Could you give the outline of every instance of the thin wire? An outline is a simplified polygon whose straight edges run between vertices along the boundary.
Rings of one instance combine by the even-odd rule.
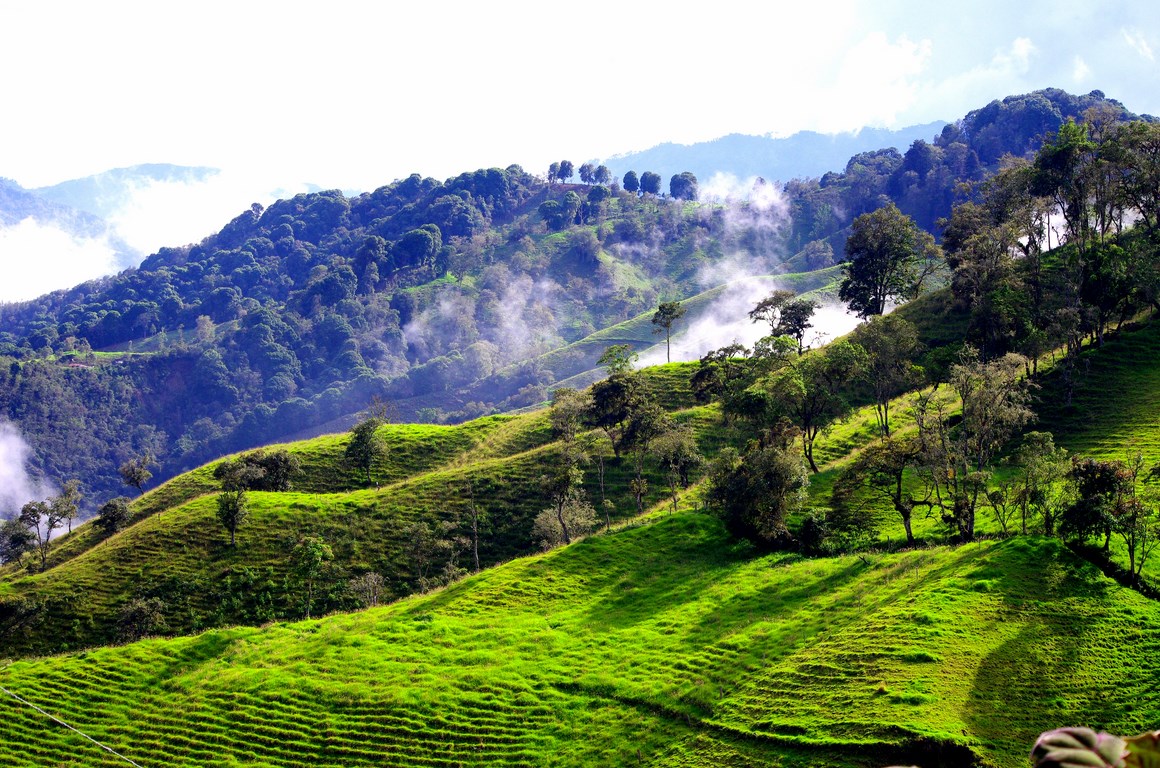
[[[0,690],[7,694],[18,701],[32,708],[41,714],[59,724],[77,733],[111,754],[138,768],[143,767],[109,747],[84,733],[55,716],[26,700],[1,685]]]

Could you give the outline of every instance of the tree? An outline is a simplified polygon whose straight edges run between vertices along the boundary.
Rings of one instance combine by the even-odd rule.
[[[676,512],[678,501],[678,487],[688,488],[690,483],[690,473],[704,462],[697,447],[692,430],[687,426],[674,424],[653,440],[652,449],[661,465],[665,469],[672,501],[672,510]]]
[[[363,472],[368,486],[374,483],[372,473],[375,464],[384,460],[388,452],[388,445],[379,430],[387,422],[380,416],[370,415],[352,428],[344,455],[347,465]]]
[[[608,185],[612,179],[611,173],[607,166],[602,164],[595,169],[593,176],[595,183],[599,185]]]
[[[677,199],[695,201],[698,197],[698,182],[696,176],[688,170],[679,174],[673,175],[670,180],[670,194],[672,198]]]
[[[908,546],[916,545],[911,523],[915,507],[925,506],[928,510],[932,505],[929,499],[916,499],[907,490],[904,481],[905,470],[917,466],[919,447],[914,441],[887,438],[863,448],[854,461],[845,468],[836,480],[831,493],[831,505],[837,517],[851,523],[855,520],[865,520],[872,512],[873,505],[864,502],[864,497],[868,495],[888,500],[902,522]]]
[[[230,532],[230,547],[236,547],[236,531],[249,517],[248,502],[245,491],[239,488],[235,490],[224,490],[217,496],[217,521]]]
[[[479,506],[475,498],[474,485],[469,482],[467,490],[468,506],[466,512],[466,521],[470,532],[473,558],[473,573],[480,573],[480,568],[479,546],[482,529],[488,522],[487,510]]]
[[[572,162],[568,160],[563,160],[559,162],[558,179],[565,182],[571,179],[574,175],[574,166]]]
[[[0,564],[19,563],[27,552],[33,551],[36,547],[36,539],[32,532],[17,518],[0,522]]]
[[[383,592],[385,587],[385,582],[381,574],[372,571],[350,579],[347,587],[364,607],[374,607],[379,604],[380,596]]]
[[[819,305],[812,299],[799,298],[788,302],[781,309],[780,321],[775,331],[775,335],[782,335],[790,337],[796,341],[799,355],[803,354],[806,349],[804,342],[805,334],[812,325],[812,318]]]
[[[800,455],[791,450],[785,440],[766,443],[751,443],[743,456],[731,448],[723,449],[712,463],[709,474],[708,504],[720,515],[731,534],[764,547],[785,546],[791,539],[787,525],[788,518],[803,507],[807,498],[809,475]]]
[[[605,367],[610,377],[631,372],[637,356],[629,344],[618,344],[607,347],[598,360],[598,364]]]
[[[782,369],[776,371],[757,385],[764,393],[767,424],[784,417],[797,428],[800,435],[803,453],[812,471],[817,474],[820,470],[814,459],[813,451],[816,438],[834,422],[846,417],[851,409],[848,397],[852,382],[865,368],[866,353],[859,345],[840,339],[821,349],[801,357]]]
[[[301,472],[300,460],[285,449],[268,452],[260,449],[232,459],[222,460],[214,470],[214,476],[225,490],[287,491],[292,489],[292,479]]]
[[[592,409],[592,397],[589,391],[579,391],[569,388],[560,388],[552,391],[552,405],[549,411],[549,420],[556,436],[560,438],[568,446],[574,444],[585,417]]]
[[[129,499],[123,496],[114,498],[101,506],[98,511],[98,515],[95,524],[103,530],[106,535],[111,535],[125,527],[130,517]]]
[[[805,352],[804,341],[805,333],[812,325],[811,319],[818,306],[812,299],[796,299],[794,292],[782,289],[776,289],[763,299],[748,313],[753,322],[765,321],[770,325],[770,336],[788,336],[797,342],[798,354]]]
[[[146,597],[140,597],[134,598],[123,604],[118,612],[118,626],[120,638],[125,641],[135,641],[167,630],[167,625],[164,617],[165,603],[158,597]]]
[[[642,195],[649,194],[655,195],[660,194],[661,184],[661,175],[647,170],[640,175],[639,184],[639,188]]]
[[[1055,524],[1057,513],[1059,479],[1065,476],[1068,468],[1067,450],[1056,448],[1051,433],[1032,431],[1025,434],[1021,444],[1014,454],[1013,461],[1017,468],[1013,490],[1013,498],[1020,511],[1022,533],[1027,534],[1029,521],[1035,517],[1042,519],[1044,535],[1055,536]]]
[[[579,168],[579,177],[582,183],[587,184],[593,184],[594,178],[595,166],[591,163],[582,163]]]
[[[611,195],[610,190],[605,186],[599,184],[592,187],[587,194],[587,201],[584,206],[585,216],[586,221],[592,220],[599,221],[602,215],[604,201],[608,199]],[[593,266],[597,266],[599,262],[596,257],[599,252],[599,247],[591,251],[591,255],[588,260]]]
[[[533,523],[533,536],[537,538],[544,549],[549,549],[561,545],[567,545],[575,539],[587,535],[596,527],[596,514],[594,509],[580,491],[574,491],[566,496],[561,502],[543,510],[538,514]]]
[[[587,423],[604,431],[613,448],[615,457],[619,457],[624,447],[623,437],[626,425],[640,400],[639,382],[631,372],[631,360],[620,355],[614,355],[614,359],[605,360],[609,353],[621,346],[627,352],[627,345],[617,345],[608,349],[600,361],[612,372],[608,378],[597,382],[590,388],[592,406],[587,415]]]
[[[49,500],[52,508],[52,514],[59,519],[67,522],[67,530],[71,534],[71,524],[79,510],[79,505],[84,496],[79,492],[79,482],[74,479],[66,482],[61,493]]]
[[[307,536],[300,540],[292,550],[290,559],[292,571],[304,589],[304,618],[311,618],[315,589],[319,578],[323,575],[326,564],[333,560],[333,551],[323,538],[316,536]]]
[[[758,303],[748,314],[752,322],[767,322],[770,326],[770,335],[774,336],[783,335],[776,332],[780,323],[782,308],[789,302],[793,300],[796,295],[793,291],[782,289],[775,289]]]
[[[680,318],[684,316],[687,310],[679,301],[661,303],[651,319],[654,334],[664,333],[666,337],[666,361],[671,362],[670,348],[671,330],[673,326]]]
[[[918,433],[920,465],[929,485],[929,496],[947,524],[953,526],[962,542],[974,539],[976,512],[987,491],[994,457],[1013,434],[1035,417],[1028,404],[1030,399],[1029,384],[1022,376],[1026,360],[1019,355],[1009,354],[1000,359],[983,363],[973,349],[968,348],[950,373],[950,392],[936,390],[919,397],[914,412]]]
[[[631,194],[636,194],[640,188],[640,184],[638,176],[635,171],[630,170],[625,173],[622,182],[623,189]]]
[[[57,503],[55,498],[43,501],[30,501],[23,506],[17,519],[34,538],[36,549],[40,557],[41,570],[47,569],[47,557],[53,532],[64,525],[65,515],[68,511],[66,505]]]
[[[548,182],[550,186],[560,178],[560,162],[552,162],[549,167],[548,174]]]
[[[873,317],[855,329],[851,338],[867,352],[867,363],[865,377],[873,390],[877,422],[884,436],[890,437],[890,403],[891,399],[920,384],[923,377],[923,369],[913,362],[921,350],[917,332],[913,324],[901,317],[893,314]]]
[[[157,462],[151,453],[147,452],[139,456],[133,456],[120,465],[118,471],[126,485],[133,487],[140,493],[143,487],[152,477],[152,473],[149,469],[150,466],[156,466]]]
[[[622,435],[622,441],[625,447],[631,450],[634,458],[634,477],[629,483],[636,503],[638,514],[643,513],[643,499],[647,492],[647,482],[643,474],[644,466],[653,441],[671,428],[671,421],[666,413],[654,402],[638,397],[632,404]]]
[[[570,513],[575,512],[584,501],[581,485],[583,478],[582,465],[588,461],[588,455],[577,439],[583,418],[590,411],[592,399],[588,393],[565,388],[553,391],[553,403],[549,416],[554,431],[561,441],[560,458],[540,477],[540,485],[551,503],[549,510],[555,518],[554,529],[559,531],[560,541],[565,544],[570,543],[575,533],[570,522]]]
[[[932,236],[918,227],[912,220],[891,203],[855,219],[845,248],[847,260],[839,290],[839,297],[861,318],[883,314],[888,302],[913,298],[920,292],[924,281],[932,272],[938,253]]]

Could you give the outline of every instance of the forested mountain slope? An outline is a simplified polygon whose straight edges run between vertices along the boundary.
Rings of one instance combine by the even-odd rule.
[[[231,451],[343,427],[375,396],[392,401],[404,420],[455,421],[544,401],[553,384],[592,367],[592,358],[567,346],[655,308],[659,302],[690,297],[740,276],[816,272],[840,261],[849,224],[858,215],[892,200],[927,228],[947,213],[961,182],[977,181],[996,169],[1003,152],[1025,155],[1066,117],[1094,106],[1128,117],[1122,106],[1095,93],[1078,98],[1059,91],[1045,91],[995,102],[946,128],[933,143],[916,142],[904,155],[890,149],[856,156],[842,172],[790,183],[783,190],[759,186],[731,202],[706,205],[664,195],[659,176],[654,192],[630,192],[614,183],[571,184],[572,175],[544,180],[518,167],[480,170],[441,182],[416,175],[351,199],[329,190],[247,210],[201,244],[160,250],[134,270],[25,303],[0,307],[0,405],[31,446],[31,472],[54,485],[78,479],[90,510],[120,490],[115,468],[133,456],[153,455],[157,481]]]

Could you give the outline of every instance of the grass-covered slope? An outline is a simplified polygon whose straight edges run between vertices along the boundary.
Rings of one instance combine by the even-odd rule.
[[[700,766],[817,765],[1018,765],[1039,731],[1067,722],[1134,732],[1160,721],[1160,695],[1152,684],[1160,670],[1160,606],[1112,583],[1052,540],[1028,538],[878,556],[809,560],[783,555],[757,557],[730,542],[715,519],[685,512],[496,568],[437,593],[354,614],[267,628],[215,630],[196,637],[150,641],[50,659],[19,661],[0,669],[0,684],[144,765],[431,765],[631,765]],[[5,723],[0,765],[117,765],[115,758],[12,699],[2,698],[0,717]]]
[[[1060,443],[1072,451],[1109,458],[1124,459],[1131,453],[1140,452],[1152,463],[1160,462],[1160,322],[1152,321],[1137,329],[1111,335],[1103,347],[1092,347],[1082,354],[1073,369],[1060,365],[1041,393],[1037,407],[1040,427],[1057,435]]]
[[[430,425],[388,425],[381,430],[391,450],[375,470],[373,487],[342,461],[348,435],[333,435],[284,446],[301,460],[303,469],[290,493],[250,492],[250,518],[238,529],[236,547],[216,517],[216,486],[212,464],[180,476],[136,501],[132,526],[107,539],[92,525],[83,526],[53,547],[47,571],[38,572],[38,560],[26,555],[23,567],[6,566],[0,573],[0,653],[55,652],[111,642],[122,636],[121,610],[135,599],[161,599],[167,632],[177,634],[230,623],[258,624],[274,619],[300,617],[304,610],[290,562],[293,548],[305,536],[322,536],[335,553],[315,608],[328,611],[356,606],[344,588],[347,579],[374,571],[385,578],[383,599],[407,595],[419,588],[421,578],[436,577],[452,555],[448,549],[418,552],[412,523],[426,523],[435,535],[457,543],[459,567],[472,567],[467,512],[472,499],[486,517],[479,538],[480,561],[485,567],[538,549],[532,529],[533,518],[550,503],[539,479],[557,465],[560,447],[554,440],[545,410],[516,416],[489,417],[453,427]],[[714,407],[689,408],[688,367],[675,364],[642,372],[643,385],[680,421],[692,426],[705,450],[714,450],[722,439]],[[606,440],[595,435],[595,450],[605,454],[604,495],[615,505],[610,517],[620,520],[635,511],[628,485],[633,469],[629,458],[615,459]],[[594,466],[585,476],[585,488],[602,515],[600,479]],[[660,469],[649,463],[650,504],[667,490]]]

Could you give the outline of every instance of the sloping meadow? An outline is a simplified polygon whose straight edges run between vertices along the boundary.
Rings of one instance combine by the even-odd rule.
[[[1025,538],[883,555],[807,560],[791,555],[758,556],[730,541],[716,520],[689,511],[589,539],[563,550],[511,562],[437,592],[376,609],[293,624],[217,630],[186,638],[147,641],[49,659],[17,661],[0,670],[0,684],[142,765],[729,765],[1019,765],[1039,731],[1063,724],[1084,724],[1128,733],[1160,721],[1160,695],[1152,684],[1160,673],[1160,608],[1135,593],[1122,589],[1051,539]],[[6,727],[0,765],[118,765],[116,758],[6,696],[0,709]]]

